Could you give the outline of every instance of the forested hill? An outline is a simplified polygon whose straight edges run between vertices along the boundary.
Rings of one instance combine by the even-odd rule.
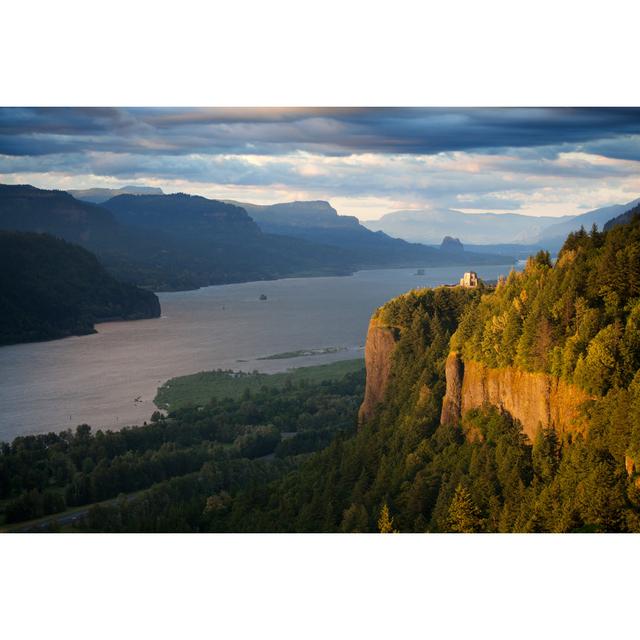
[[[575,232],[568,237],[554,266],[545,252],[531,258],[523,273],[513,273],[494,289],[441,288],[415,291],[390,301],[375,314],[368,339],[378,343],[367,359],[367,387],[387,376],[383,400],[368,414],[355,435],[338,440],[306,461],[295,473],[273,483],[266,491],[234,495],[228,514],[214,522],[218,530],[474,532],[597,531],[640,531],[640,218],[605,232]],[[459,420],[441,424],[443,397],[451,392],[445,364],[452,349],[461,352],[464,367],[478,362],[485,374],[508,372],[492,390],[490,378],[474,381],[481,386],[471,390],[465,380],[463,394],[491,397],[493,401],[463,412]],[[531,396],[541,385],[548,390],[561,383],[588,398],[563,415],[565,428],[539,424],[532,438],[525,436],[522,424],[505,407],[540,400]],[[391,360],[389,368],[375,368],[376,349]],[[382,330],[392,337],[391,348],[379,337]]]
[[[241,398],[173,411],[166,419],[156,414],[153,425],[90,438],[86,425],[73,434],[17,439],[0,460],[0,471],[18,479],[8,490],[7,523],[65,508],[55,488],[65,487],[66,505],[80,505],[111,498],[111,502],[93,506],[78,527],[90,531],[485,532],[640,532],[640,332],[637,325],[640,293],[640,219],[604,232],[578,232],[568,237],[555,266],[543,252],[530,260],[525,270],[494,287],[417,289],[390,301],[374,313],[367,338],[367,394],[376,384],[379,391],[356,427],[356,408],[362,396],[361,381],[354,377],[323,386],[306,385],[244,394]],[[548,395],[559,381],[588,397],[563,416],[566,428],[541,424],[529,438],[505,401],[537,403],[540,389]],[[489,393],[490,401],[463,412],[454,420],[442,421],[443,399],[456,391],[448,367],[452,348],[463,358],[463,394]],[[499,384],[476,378],[470,390],[466,369],[475,362],[484,376],[503,375]],[[144,491],[117,501],[113,499],[120,491]],[[296,431],[294,439],[277,444],[279,436]],[[34,487],[32,469],[38,469],[38,491]],[[574,419],[587,428],[574,428]]]
[[[523,273],[512,272],[505,282],[501,282],[493,295],[485,297],[479,305],[466,314],[452,342],[452,348],[461,352],[465,360],[479,361],[492,368],[513,366],[526,371],[546,373],[579,386],[590,394],[605,396],[609,390],[629,387],[640,367],[640,217],[634,217],[630,223],[614,226],[605,232],[582,230],[569,235],[553,267],[546,252],[541,252],[529,260]]]
[[[107,273],[92,254],[83,248],[45,234],[0,231],[0,338],[1,345],[92,333],[96,322],[109,319],[136,319],[158,317],[161,312],[156,294],[117,281]]]

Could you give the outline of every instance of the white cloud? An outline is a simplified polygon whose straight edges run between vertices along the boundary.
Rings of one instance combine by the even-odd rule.
[[[329,199],[340,212],[372,220],[392,210],[429,207],[502,212],[512,211],[529,215],[565,215],[608,204],[626,202],[640,196],[640,141],[638,115],[627,111],[567,110],[355,110],[171,110],[0,110],[0,181],[26,182],[45,187],[74,188],[144,184],[216,197],[264,203],[298,199]]]

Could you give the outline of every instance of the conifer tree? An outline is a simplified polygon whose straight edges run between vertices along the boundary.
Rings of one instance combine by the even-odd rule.
[[[380,533],[399,533],[394,527],[393,519],[390,514],[386,501],[382,507],[380,513],[378,521],[378,528]]]
[[[479,511],[472,498],[468,490],[463,486],[459,484],[456,490],[452,501],[449,508],[449,524],[452,531],[460,533],[471,533],[479,531],[481,527],[481,520]]]

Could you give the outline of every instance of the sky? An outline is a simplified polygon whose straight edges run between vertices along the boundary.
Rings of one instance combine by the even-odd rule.
[[[466,211],[558,216],[579,213],[605,205],[628,202],[640,196],[640,109],[613,108],[162,108],[0,108],[0,182],[62,189],[140,185],[158,186],[168,193],[180,191],[212,197],[264,204],[296,200],[328,200],[342,214],[373,220],[393,210],[438,208]]]

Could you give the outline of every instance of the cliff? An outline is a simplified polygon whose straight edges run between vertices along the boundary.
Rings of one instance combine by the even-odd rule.
[[[388,387],[392,361],[392,356],[396,343],[396,338],[393,328],[383,324],[375,315],[371,320],[368,329],[365,350],[366,377],[365,396],[359,411],[359,422],[361,423],[367,420],[372,416],[376,406],[383,400]]]
[[[441,421],[444,425],[458,423],[467,411],[487,404],[495,406],[520,421],[524,433],[532,442],[540,426],[553,428],[560,434],[571,432],[585,432],[587,424],[580,408],[582,404],[592,398],[583,390],[547,374],[528,372],[512,367],[494,369],[474,361],[463,362],[458,352],[451,352],[446,361],[446,394],[443,401]]]
[[[464,365],[462,360],[456,352],[451,352],[447,358],[445,366],[446,386],[446,392],[442,402],[441,424],[456,424],[460,422],[462,414],[461,401],[462,403],[462,387],[464,375]]]
[[[606,232],[572,233],[556,262],[543,250],[528,260],[524,271],[514,272],[491,288],[448,286],[412,290],[389,301],[377,310],[369,327],[366,349],[366,398],[360,409],[360,430],[310,461],[295,487],[296,511],[304,515],[302,530],[315,530],[306,504],[322,504],[327,496],[340,496],[324,518],[324,530],[372,531],[385,504],[399,531],[606,532],[640,530],[640,219]],[[288,506],[286,521],[294,510]]]

